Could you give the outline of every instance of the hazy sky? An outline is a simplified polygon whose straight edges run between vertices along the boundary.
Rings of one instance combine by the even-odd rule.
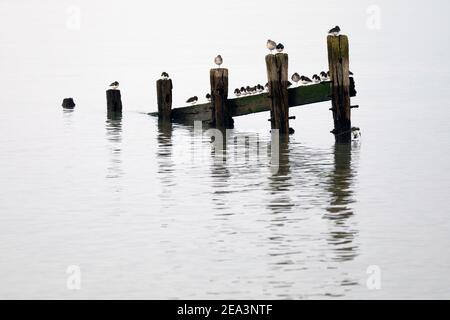
[[[350,38],[351,54],[351,67],[359,73],[383,72],[397,68],[398,72],[413,70],[420,72],[448,71],[449,44],[446,36],[441,33],[449,29],[448,15],[450,4],[446,0],[414,1],[262,1],[152,1],[48,0],[36,1],[0,0],[0,72],[9,76],[0,78],[0,83],[7,93],[1,100],[12,101],[19,95],[24,99],[40,96],[50,102],[72,94],[81,99],[88,99],[87,90],[101,91],[112,81],[119,80],[130,102],[138,109],[154,109],[155,94],[154,82],[162,71],[168,71],[175,80],[175,104],[182,103],[186,96],[202,93],[208,86],[208,69],[213,67],[212,58],[219,53],[225,58],[224,66],[230,68],[230,86],[265,82],[264,54],[266,54],[265,43],[268,38],[283,42],[290,57],[290,69],[311,75],[327,67],[325,37],[328,29],[338,23]],[[102,93],[94,103],[100,103],[104,98]],[[27,87],[27,95],[19,94]]]

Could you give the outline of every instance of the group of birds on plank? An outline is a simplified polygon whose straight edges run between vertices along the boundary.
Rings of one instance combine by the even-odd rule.
[[[305,76],[301,75],[301,76],[296,72],[291,76],[291,80],[298,85],[299,81],[302,85],[316,84],[321,82],[330,80],[330,73],[322,71],[320,74],[314,74],[311,79]],[[248,95],[261,93],[269,90],[269,86],[267,82],[264,88],[262,85],[258,84],[252,87],[248,86],[234,89],[234,93],[238,98],[242,95]],[[268,39],[266,45],[267,48],[272,54],[274,49],[278,53],[282,53],[284,50],[284,45],[281,43],[276,43],[275,41]],[[334,36],[339,36],[341,31],[340,26],[336,26],[329,30],[328,34]],[[223,59],[221,55],[219,55],[214,58],[214,63],[220,68],[223,63]],[[199,100],[197,96],[194,96],[187,99],[186,103],[196,104]],[[117,90],[119,86],[119,82],[116,81],[110,84],[110,89]],[[168,80],[170,75],[166,72],[162,72],[161,77],[162,80]],[[209,102],[211,99],[211,94],[207,93],[205,97]],[[288,87],[292,86],[292,82],[288,81]],[[350,72],[350,76],[354,76],[352,72]]]

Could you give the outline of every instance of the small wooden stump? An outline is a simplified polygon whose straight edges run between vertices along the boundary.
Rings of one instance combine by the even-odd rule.
[[[65,98],[64,100],[63,98],[62,107],[65,109],[74,109],[75,105],[73,98]]]
[[[107,108],[109,112],[120,112],[122,111],[122,107],[121,94],[120,90],[110,89],[106,91],[107,103]]]
[[[279,129],[279,134],[289,134],[289,112],[288,93],[287,89],[288,83],[288,55],[285,53],[279,53],[274,55],[270,54],[265,57],[269,88],[269,92],[271,116],[271,129]]]
[[[171,79],[160,79],[156,81],[157,93],[158,115],[158,119],[165,121],[171,121],[172,103],[172,91],[173,87]]]
[[[332,86],[332,107],[334,123],[334,128],[333,132],[336,138],[336,142],[351,142],[351,124],[350,91],[349,62],[349,48],[348,37],[344,35],[340,36],[328,36],[327,40],[329,68]]]
[[[233,128],[234,124],[234,121],[231,115],[231,113],[228,107],[228,69],[220,68],[210,69],[211,100],[212,116],[211,124],[217,128],[224,129],[229,128]]]

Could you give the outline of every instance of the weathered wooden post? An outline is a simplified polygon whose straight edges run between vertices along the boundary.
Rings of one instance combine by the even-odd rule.
[[[234,121],[231,115],[231,113],[228,107],[228,69],[222,68],[215,68],[210,70],[211,99],[212,119],[211,124],[220,129],[233,128],[234,124]]]
[[[337,142],[351,142],[351,123],[350,90],[349,65],[349,48],[348,37],[344,35],[336,36],[329,35],[327,39],[328,53],[329,68],[332,85],[332,107],[334,123],[334,129],[332,132],[335,136]]]
[[[165,121],[171,121],[172,103],[172,91],[173,87],[171,79],[160,79],[156,81],[157,93],[158,115],[158,119]]]
[[[108,112],[121,112],[122,110],[122,106],[121,95],[120,90],[114,89],[110,89],[106,91],[107,102],[107,106]]]
[[[289,134],[289,114],[288,93],[287,89],[288,85],[288,54],[284,53],[278,53],[274,55],[270,54],[265,57],[269,88],[269,92],[271,115],[271,129],[279,129],[280,134]]]
[[[62,107],[65,109],[74,109],[75,105],[73,98],[65,98],[64,100],[63,98]]]

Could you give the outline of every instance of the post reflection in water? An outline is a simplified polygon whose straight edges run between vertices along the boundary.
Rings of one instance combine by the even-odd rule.
[[[123,175],[121,154],[122,142],[122,114],[117,112],[108,112],[107,116],[106,127],[107,140],[109,141],[110,159],[110,164],[107,171],[107,178],[116,179],[120,178]],[[119,184],[116,187],[116,192],[120,191]]]
[[[290,211],[293,209],[294,205],[290,196],[290,190],[292,186],[291,182],[292,178],[290,162],[290,156],[289,135],[280,135],[279,140],[278,161],[279,165],[276,173],[269,176],[269,182],[271,198],[268,208],[275,214],[285,213]],[[274,141],[272,141],[272,146],[274,145]]]
[[[158,170],[158,174],[161,184],[161,189],[159,196],[164,209],[168,209],[172,206],[174,197],[171,188],[175,186],[174,167],[173,157],[172,153],[173,143],[172,145],[173,123],[166,121],[158,121],[158,134],[157,138],[158,146],[157,152]]]
[[[357,147],[350,144],[336,144],[334,148],[334,168],[330,175],[328,190],[330,194],[330,205],[326,208],[327,212],[323,217],[330,221],[328,242],[333,248],[335,253],[334,260],[341,262],[344,261],[353,260],[357,255],[357,251],[358,247],[355,243],[355,238],[357,235],[356,227],[352,223],[351,219],[354,214],[352,204],[356,201],[354,195],[354,181],[355,177],[354,166],[352,162],[352,152],[356,151]]]
[[[233,215],[232,212],[227,211],[227,209],[231,209],[226,197],[227,193],[229,193],[229,181],[231,174],[227,166],[229,160],[229,153],[227,149],[229,143],[234,141],[234,135],[233,137],[224,130],[216,129],[221,132],[221,135],[217,134],[212,138],[213,143],[213,147],[211,152],[212,158],[211,174],[212,180],[212,201],[215,209],[220,210],[216,215],[221,216]],[[215,139],[222,139],[219,141]]]
[[[121,215],[124,211],[121,206],[122,202],[122,192],[123,188],[122,183],[123,170],[122,165],[122,114],[119,112],[107,112],[106,129],[106,138],[108,142],[110,161],[107,170],[106,181],[111,190],[111,202],[110,205],[112,215]]]

